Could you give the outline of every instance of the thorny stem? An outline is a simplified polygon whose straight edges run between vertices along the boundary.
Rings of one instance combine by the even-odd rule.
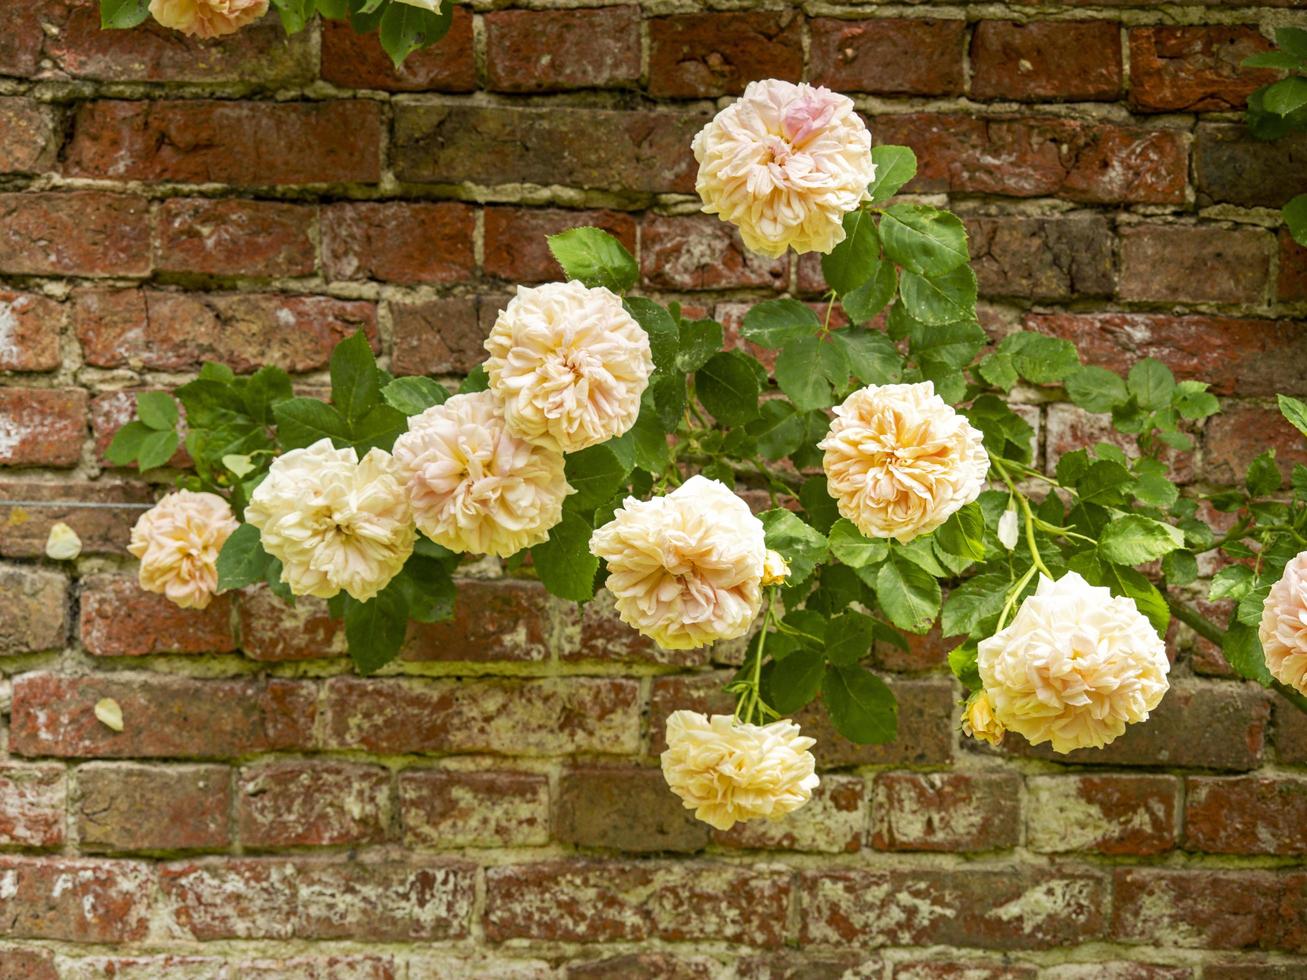
[[[748,690],[737,702],[735,715],[737,719],[742,719],[746,724],[753,723],[754,710],[758,708],[759,722],[764,720],[761,709],[760,678],[765,649],[765,644],[769,626],[773,618],[773,610],[776,592],[776,587],[768,587],[767,592],[767,603],[762,622],[756,654],[754,659],[752,676]]]
[[[1040,554],[1035,537],[1035,519],[1027,498],[1017,487],[1004,466],[997,458],[992,461],[994,467],[1000,475],[1017,501],[1023,513],[1027,542],[1035,568],[1048,578],[1053,579],[1053,575],[1044,563]]]

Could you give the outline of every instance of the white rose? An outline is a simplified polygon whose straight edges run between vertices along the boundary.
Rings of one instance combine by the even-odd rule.
[[[623,307],[620,297],[603,287],[590,288],[574,281],[530,288],[519,286],[516,295],[500,314],[484,346],[490,356],[486,363],[491,389],[500,397],[510,430],[520,438],[565,452],[576,451],[621,435],[634,426],[653,366],[647,334]]]
[[[139,583],[146,591],[162,594],[180,608],[207,608],[217,591],[217,558],[227,539],[239,526],[226,499],[214,494],[179,490],[165,496],[139,518],[132,530],[129,551],[140,560]]]
[[[1280,682],[1307,695],[1307,551],[1299,554],[1286,565],[1281,577],[1271,588],[1264,602],[1259,634],[1268,670]]]
[[[1049,741],[1057,753],[1106,745],[1123,733],[1127,724],[1145,720],[1167,691],[1169,663],[1163,641],[1130,598],[1113,596],[1107,588],[1090,586],[1080,575],[1070,571],[1056,582],[1043,577],[1035,593],[1023,602],[1010,626],[978,644],[978,670],[998,724],[1025,736],[1033,745]]]

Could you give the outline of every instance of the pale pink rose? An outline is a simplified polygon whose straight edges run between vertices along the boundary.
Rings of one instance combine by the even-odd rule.
[[[1163,641],[1130,597],[1113,596],[1107,588],[1090,586],[1079,574],[1070,571],[1055,582],[1042,577],[1036,592],[1024,600],[1010,625],[978,644],[978,670],[998,724],[1025,737],[1034,745],[1049,741],[1056,752],[1105,746],[1123,733],[1127,724],[1144,721],[1167,692],[1169,663]]]
[[[374,447],[360,461],[352,448],[337,449],[325,438],[306,448],[293,450],[276,459],[245,510],[245,519],[261,529],[263,550],[283,562],[282,579],[294,594],[330,598],[343,591],[360,602],[373,598],[400,572],[412,551],[416,536],[407,499],[390,454]]]
[[[149,7],[150,13],[158,23],[186,34],[206,39],[234,33],[263,17],[269,7],[269,0],[151,0]]]
[[[662,770],[669,787],[699,819],[722,831],[729,830],[736,822],[757,819],[777,820],[805,804],[820,781],[815,772],[815,760],[809,750],[816,740],[801,735],[798,724],[784,720],[761,726],[739,722],[729,715],[715,715],[709,718],[697,712],[678,710],[668,717],[666,725],[667,748],[661,755]]]
[[[132,530],[129,551],[140,560],[139,583],[145,590],[163,595],[180,608],[206,609],[217,590],[218,579],[216,561],[226,540],[239,526],[226,500],[214,494],[180,490],[167,495],[140,517]]]
[[[573,452],[624,434],[635,424],[653,366],[647,335],[612,291],[574,281],[533,287],[518,286],[517,294],[500,314],[484,346],[490,355],[486,363],[491,389],[500,397],[510,430],[519,437],[562,452]]]
[[[409,420],[409,431],[396,439],[394,453],[419,529],[434,541],[453,551],[504,557],[547,540],[549,530],[561,520],[564,497],[574,492],[565,479],[563,457],[558,451],[527,442],[509,432],[500,402],[491,390],[455,396]]]
[[[703,210],[737,226],[748,249],[775,258],[791,247],[797,252],[828,252],[844,239],[842,217],[868,199],[867,186],[876,174],[871,157],[871,136],[849,98],[818,87],[773,79],[749,83],[742,97],[723,110],[694,138],[692,148],[699,165],[696,189],[705,204]]]
[[[1307,551],[1299,554],[1287,564],[1280,579],[1272,586],[1264,602],[1259,634],[1268,670],[1280,682],[1307,695]]]
[[[719,482],[696,475],[670,494],[644,501],[629,497],[610,521],[592,534],[590,551],[608,563],[607,588],[613,593],[619,618],[666,649],[689,649],[745,635],[759,610],[765,561],[764,528],[742,500]]]
[[[905,543],[940,526],[955,512],[980,496],[989,465],[981,433],[936,394],[930,381],[913,384],[870,386],[856,391],[834,410],[836,416],[827,435],[817,446],[824,451],[823,465],[830,495],[837,501],[840,513],[870,538],[893,538]]]

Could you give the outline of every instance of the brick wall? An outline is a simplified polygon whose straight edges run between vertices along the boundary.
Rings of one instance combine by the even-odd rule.
[[[454,623],[416,628],[398,676],[363,680],[347,671],[338,630],[314,601],[288,611],[257,591],[187,613],[137,589],[123,545],[149,487],[100,455],[139,391],[177,382],[212,357],[244,370],[273,360],[314,391],[333,341],[363,326],[398,373],[461,373],[481,358],[480,341],[511,284],[553,277],[542,235],[584,221],[608,227],[639,255],[647,290],[737,324],[743,299],[821,292],[818,263],[748,256],[724,225],[696,213],[689,140],[718,104],[755,77],[802,77],[855,94],[879,141],[912,144],[922,163],[913,191],[948,201],[969,220],[989,330],[1026,326],[1077,340],[1090,360],[1118,368],[1149,354],[1233,397],[1182,471],[1188,483],[1229,480],[1267,442],[1301,461],[1304,447],[1269,407],[1275,390],[1307,396],[1307,252],[1276,231],[1273,209],[1307,186],[1307,136],[1266,146],[1244,135],[1238,110],[1264,75],[1235,67],[1302,3],[1149,5],[1141,0],[864,8],[849,2],[691,13],[693,3],[459,10],[448,39],[395,74],[374,41],[331,24],[285,43],[273,21],[203,48],[154,30],[100,33],[90,0],[0,2],[0,698],[7,710],[0,778],[0,977],[60,977],[805,977],[1214,979],[1307,977],[1307,718],[1229,676],[1214,653],[1177,633],[1174,688],[1153,719],[1105,750],[1062,759],[1012,743],[1004,753],[959,742],[953,685],[937,638],[873,652],[902,703],[901,737],[893,746],[853,747],[813,720],[825,780],[813,802],[786,823],[715,832],[686,818],[654,768],[668,710],[716,705],[732,651],[660,653],[595,606],[581,614],[524,580],[468,581]],[[1044,460],[1103,434],[1070,405],[1033,405]],[[86,545],[74,565],[40,558],[52,522],[71,523]],[[94,719],[103,697],[122,705],[122,734]],[[95,508],[21,504],[75,499]]]

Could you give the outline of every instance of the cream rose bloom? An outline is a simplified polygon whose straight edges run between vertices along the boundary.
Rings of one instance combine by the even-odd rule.
[[[275,459],[266,478],[254,492],[244,514],[247,521],[260,528],[263,549],[283,563],[282,579],[294,594],[330,598],[343,590],[359,602],[371,599],[400,572],[412,551],[416,535],[407,498],[390,454],[374,447],[360,461],[352,448],[335,449],[329,439],[322,439],[309,447],[293,450]]]
[[[163,26],[200,38],[211,38],[234,33],[264,16],[269,7],[269,0],[151,0],[149,10],[154,19]]]
[[[409,420],[409,430],[393,446],[398,472],[408,494],[418,528],[434,541],[454,551],[505,557],[547,540],[549,530],[561,520],[564,497],[574,492],[565,479],[563,457],[559,452],[521,440],[508,430],[501,404],[492,391],[455,396]]]
[[[996,746],[1000,744],[1005,733],[1005,728],[994,715],[994,705],[988,694],[982,690],[971,695],[964,709],[962,723],[963,732],[969,736]]]
[[[1280,682],[1307,695],[1307,551],[1299,554],[1287,564],[1280,579],[1272,586],[1264,602],[1259,634],[1268,670]]]
[[[699,819],[724,832],[740,821],[762,818],[776,820],[806,804],[818,782],[813,755],[808,751],[816,740],[800,735],[800,726],[786,719],[762,726],[737,722],[731,715],[715,715],[709,718],[697,712],[678,710],[668,717],[666,727],[667,749],[661,754],[662,771],[670,788]]]
[[[696,475],[668,495],[642,502],[629,496],[610,522],[593,532],[589,550],[608,563],[607,587],[613,594],[620,620],[655,640],[664,649],[693,649],[718,640],[745,635],[760,609],[765,558],[764,528],[742,500],[718,481]]]
[[[239,526],[226,500],[218,495],[180,490],[165,496],[139,518],[131,533],[129,552],[140,560],[139,579],[141,587],[150,592],[162,594],[180,608],[205,609],[217,592],[218,576],[216,566],[218,556],[227,539]]]
[[[868,198],[867,186],[876,174],[871,157],[871,136],[849,98],[819,87],[773,79],[749,83],[742,97],[723,110],[693,139],[692,148],[699,165],[696,189],[704,203],[703,210],[737,226],[747,248],[774,258],[792,247],[796,252],[828,252],[844,239],[842,217]]]
[[[1009,626],[978,644],[978,670],[998,723],[1025,736],[1034,745],[1049,741],[1057,753],[1106,745],[1123,733],[1127,724],[1145,720],[1167,691],[1169,664],[1163,641],[1130,598],[1113,596],[1107,588],[1090,586],[1079,574],[1070,571],[1055,582],[1043,577],[1035,593],[1024,601]]]
[[[490,387],[501,399],[509,428],[519,438],[564,452],[573,452],[621,435],[634,426],[653,366],[648,337],[615,294],[603,287],[589,288],[577,281],[522,287],[499,316],[485,344]]]
[[[441,4],[440,0],[396,0],[394,1],[422,9],[434,14],[438,14],[441,9]]]
[[[837,500],[839,512],[870,538],[893,538],[905,543],[942,525],[953,513],[979,496],[990,464],[980,432],[935,393],[932,382],[871,386],[856,391],[834,410],[836,417],[818,448],[824,450],[823,466],[831,496]]]

